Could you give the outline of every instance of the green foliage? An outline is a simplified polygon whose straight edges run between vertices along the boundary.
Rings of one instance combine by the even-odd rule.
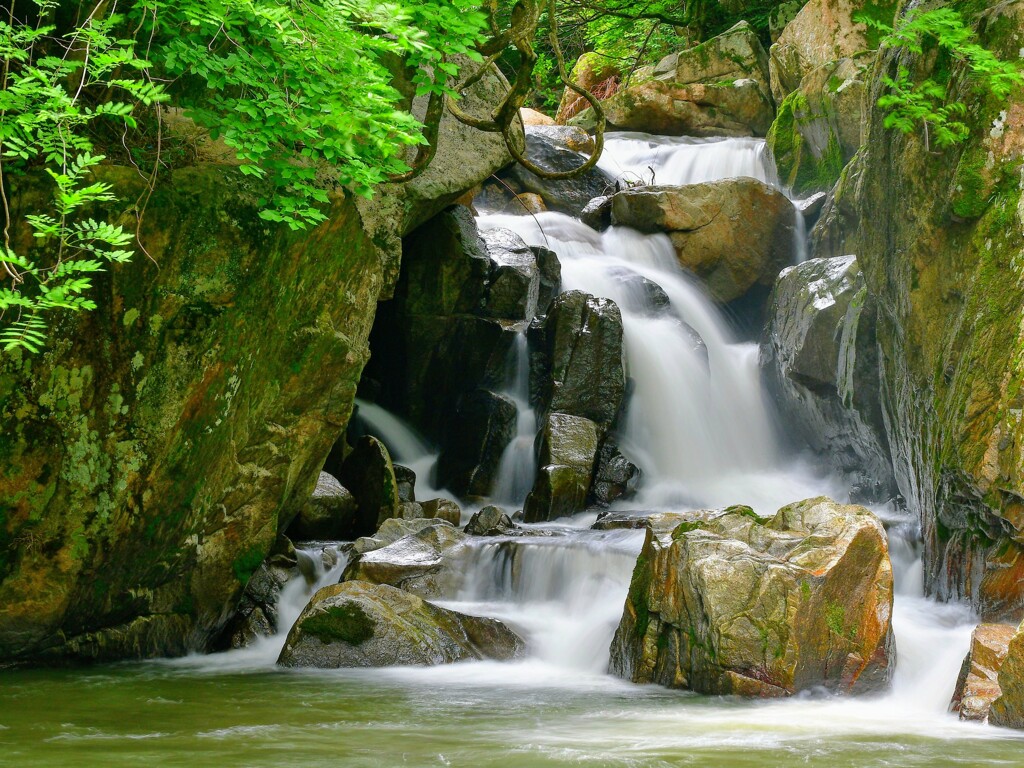
[[[92,276],[111,262],[124,262],[131,258],[131,235],[115,224],[85,216],[84,210],[92,204],[114,200],[108,184],[90,179],[91,172],[106,158],[92,154],[95,123],[112,121],[130,129],[136,126],[133,114],[137,106],[153,104],[166,98],[162,87],[144,78],[149,63],[136,55],[134,43],[119,38],[115,31],[122,17],[113,15],[103,18],[91,18],[56,41],[63,57],[49,53],[46,43],[53,40],[54,26],[29,27],[0,21],[0,53],[3,57],[4,76],[0,90],[0,185],[29,168],[42,167],[55,185],[52,203],[48,210],[24,216],[38,248],[15,247],[10,235],[11,223],[8,212],[0,252],[0,263],[10,284],[0,287],[0,315],[6,322],[0,330],[0,344],[6,352],[19,348],[34,353],[43,347],[48,332],[45,316],[55,310],[95,309],[95,302],[83,295],[92,287]],[[53,3],[35,0],[40,11],[52,10]],[[4,189],[4,212],[10,209]]]
[[[1004,61],[979,43],[975,31],[967,26],[959,12],[951,8],[940,8],[924,11],[914,8],[894,28],[876,16],[864,13],[854,15],[854,19],[881,33],[880,43],[882,47],[899,48],[909,53],[920,54],[932,47],[965,67],[970,83],[976,92],[1002,100],[1007,98],[1024,80],[1019,62]],[[961,143],[969,137],[970,130],[966,122],[967,108],[961,101],[948,101],[949,76],[915,82],[907,68],[900,66],[895,77],[885,77],[884,82],[890,91],[879,99],[878,104],[886,113],[884,127],[911,134],[919,124],[924,127],[926,142],[930,145],[932,140],[940,149]]]

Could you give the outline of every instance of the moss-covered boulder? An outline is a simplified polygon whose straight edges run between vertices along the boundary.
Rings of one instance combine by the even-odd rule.
[[[541,522],[576,513],[586,508],[597,461],[599,444],[598,426],[588,419],[561,413],[552,413],[547,417],[540,433],[539,470],[533,489],[526,499],[524,509],[524,519],[528,522]]]
[[[784,507],[773,518],[760,518],[747,507],[734,507],[718,512],[698,512],[670,529],[650,527],[632,578],[623,617],[612,642],[610,672],[635,682],[654,683],[706,693],[751,696],[782,696],[820,686],[842,693],[873,691],[888,683],[894,651],[891,624],[893,582],[884,528],[869,510],[815,498]]]
[[[664,135],[712,136],[717,135],[765,135],[774,117],[774,107],[769,86],[768,58],[752,28],[744,21],[731,29],[695,47],[667,57],[606,99],[601,103],[609,126],[614,129],[640,131]],[[592,109],[586,109],[571,120],[571,124],[592,128],[596,121]]]
[[[812,259],[783,271],[770,297],[768,321],[760,347],[760,361],[767,384],[782,414],[790,443],[809,449],[850,478],[860,500],[885,501],[897,493],[884,423],[875,328],[875,306],[855,257],[845,256],[828,259]]]
[[[622,191],[612,197],[611,223],[632,227],[643,232],[667,232],[671,238],[681,265],[703,280],[713,298],[724,303],[740,298],[756,286],[767,287],[773,285],[780,271],[793,260],[796,212],[791,202],[779,191],[755,179],[733,179],[716,182],[681,186],[645,187]]]
[[[989,711],[989,722],[994,725],[1024,730],[1024,625],[1020,625],[1009,640],[1003,655],[1002,663],[998,667],[997,679],[999,694],[991,704]]]
[[[622,75],[622,60],[595,52],[586,52],[579,57],[570,71],[570,80],[588,91],[600,93],[616,89]],[[589,107],[589,102],[572,89],[566,88],[563,93],[555,119],[557,123],[563,124],[583,110]]]
[[[890,444],[900,491],[923,524],[926,590],[943,599],[969,599],[987,621],[1018,621],[1024,606],[1024,349],[1024,273],[1019,255],[1024,251],[1024,207],[1021,203],[1021,165],[1024,160],[1024,95],[1017,92],[1004,101],[984,97],[965,85],[951,86],[950,97],[966,103],[970,137],[964,144],[939,151],[920,130],[906,135],[884,127],[884,111],[872,109],[863,150],[845,173],[813,237],[819,256],[855,253],[879,308],[877,329]],[[968,19],[978,28],[981,42],[1007,61],[1019,58],[1024,9],[1013,3],[991,7]],[[959,62],[949,68],[930,57],[899,58],[918,81],[931,77],[958,84],[967,82]],[[882,77],[898,63],[894,52],[883,50],[866,99],[873,104],[887,90]]]
[[[523,652],[524,644],[518,636],[497,620],[470,616],[436,606],[410,593],[389,586],[351,581],[319,589],[292,627],[278,661],[280,666],[329,668],[443,664],[472,659],[510,660]]]
[[[1016,631],[1014,625],[989,623],[979,625],[972,633],[971,646],[962,666],[949,708],[963,720],[984,721],[988,718],[991,705],[1001,694],[998,678],[999,672],[1006,658],[1010,643]]]

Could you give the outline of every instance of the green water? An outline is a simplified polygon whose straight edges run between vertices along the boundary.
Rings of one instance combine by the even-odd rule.
[[[202,665],[127,665],[72,671],[0,672],[0,765],[21,766],[472,766],[836,766],[1024,766],[1024,740],[985,726],[967,726],[942,713],[922,719],[889,697],[873,701],[802,700],[753,704],[625,685],[598,675],[581,675],[577,681],[536,665],[469,664],[443,670],[325,673],[224,670]]]

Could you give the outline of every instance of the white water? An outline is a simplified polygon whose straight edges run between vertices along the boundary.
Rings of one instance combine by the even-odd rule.
[[[511,351],[510,379],[505,392],[513,401],[517,409],[517,425],[516,434],[504,451],[499,464],[498,475],[491,497],[496,504],[520,505],[532,487],[536,472],[536,464],[534,446],[537,429],[536,414],[529,402],[529,352],[526,334],[524,330],[517,335]]]
[[[628,371],[635,384],[621,441],[622,450],[647,473],[637,508],[678,509],[746,503],[766,513],[794,500],[825,493],[842,500],[845,492],[831,480],[785,456],[774,434],[772,412],[762,393],[754,345],[736,341],[724,317],[677,265],[667,238],[618,229],[599,234],[563,214],[546,213],[534,217],[486,216],[480,227],[508,227],[532,244],[546,244],[560,255],[565,290],[578,289],[616,300],[623,311]],[[535,527],[536,536],[475,542],[465,588],[444,604],[467,612],[502,618],[528,638],[529,658],[513,663],[480,662],[425,669],[388,669],[372,674],[414,686],[593,690],[611,696],[630,687],[605,675],[610,640],[620,617],[641,534],[588,531],[593,514],[570,520]],[[679,695],[679,706],[634,714],[624,709],[618,726],[596,721],[573,735],[599,751],[632,740],[648,749],[717,745],[760,749],[797,740],[820,740],[862,735],[983,737],[988,731],[958,721],[945,712],[976,616],[961,606],[940,606],[921,597],[921,565],[912,541],[913,525],[892,525],[891,551],[898,585],[893,618],[899,659],[890,693],[865,699],[804,695],[782,702],[737,704]],[[377,408],[363,404],[363,416],[404,462],[432,459],[429,446],[409,440],[410,430]],[[666,153],[682,168],[686,142],[640,142],[618,139],[607,162],[664,162]],[[713,151],[718,171],[749,167],[758,154],[745,142],[691,143]],[[621,278],[627,269],[659,284],[671,300],[672,315],[658,317],[635,288]],[[510,390],[518,400],[525,392],[524,354],[518,353]],[[190,660],[218,670],[253,650]],[[521,407],[520,438],[532,444],[533,414]],[[683,321],[700,334],[707,348],[707,360],[696,352]],[[694,159],[686,171],[673,171],[690,180],[709,171]],[[500,485],[495,494],[521,498],[525,484]],[[657,165],[658,182],[669,181],[674,165]],[[306,597],[286,590],[290,612]],[[268,639],[260,659],[271,659],[270,651],[281,638]],[[530,736],[533,744],[556,738],[539,731]]]
[[[383,442],[393,460],[412,470],[416,476],[415,490],[417,495],[417,500],[428,500],[443,495],[434,485],[434,471],[438,456],[437,451],[406,422],[380,406],[363,400],[356,400],[358,415],[366,425],[369,432]]]

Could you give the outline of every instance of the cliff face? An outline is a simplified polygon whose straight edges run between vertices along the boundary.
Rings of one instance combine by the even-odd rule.
[[[967,103],[971,135],[966,145],[941,151],[927,145],[923,130],[906,136],[883,127],[884,113],[875,107],[868,114],[864,149],[845,172],[814,236],[818,257],[855,253],[864,270],[869,290],[877,299],[883,395],[887,405],[887,428],[899,485],[910,507],[920,513],[925,541],[926,587],[943,598],[968,597],[987,618],[1018,617],[1024,601],[1024,262],[1024,205],[1021,200],[1024,141],[1024,95],[1018,93],[1002,104],[973,90],[955,63],[950,76],[954,98]],[[976,22],[983,43],[1005,59],[1018,59],[1024,22],[1024,3],[1011,1],[985,11]],[[868,98],[873,105],[883,91],[882,77],[903,65],[920,81],[951,65],[936,56],[911,58],[884,52],[876,63]]]
[[[149,253],[111,271],[97,285],[98,310],[61,321],[45,354],[0,358],[0,662],[120,658],[172,654],[203,648],[228,618],[240,591],[302,499],[309,498],[329,450],[347,426],[379,297],[390,289],[400,261],[400,236],[510,161],[500,139],[445,122],[436,166],[409,185],[384,190],[372,204],[337,196],[325,224],[308,232],[290,232],[258,218],[260,192],[229,166],[202,165],[177,170],[156,188],[143,218],[140,239]],[[507,85],[500,76],[490,76],[466,99],[470,108],[493,102]],[[135,200],[140,190],[134,172],[106,169],[124,200]]]

